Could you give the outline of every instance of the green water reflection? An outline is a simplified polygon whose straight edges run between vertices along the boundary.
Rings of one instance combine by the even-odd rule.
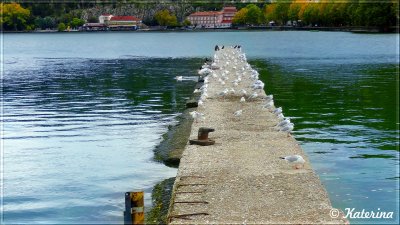
[[[382,220],[351,219],[351,223],[392,223],[398,220],[399,186],[398,168],[399,164],[398,127],[398,66],[391,64],[375,64],[371,65],[363,64],[300,64],[296,62],[255,60],[251,63],[259,69],[261,78],[266,84],[266,92],[274,95],[275,105],[283,107],[284,115],[290,117],[295,124],[295,136],[307,153],[322,181],[326,187],[334,207],[343,209],[350,208],[373,210],[380,208],[387,211],[394,211],[394,218]]]

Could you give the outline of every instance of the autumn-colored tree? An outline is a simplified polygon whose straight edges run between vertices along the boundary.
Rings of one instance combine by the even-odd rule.
[[[159,11],[154,15],[155,19],[159,25],[164,26],[174,26],[178,25],[177,19],[175,15],[172,14],[171,16],[170,12],[166,9]]]
[[[240,9],[235,15],[232,20],[232,23],[236,25],[246,25],[244,24],[251,25],[257,25],[263,22],[263,14],[261,10],[257,5],[253,4],[249,4],[244,8]]]
[[[236,25],[245,25],[246,23],[246,16],[248,12],[248,8],[243,8],[239,10],[234,16],[232,20],[232,23]]]
[[[274,21],[276,18],[275,10],[276,8],[276,4],[268,4],[270,5],[266,5],[264,9],[264,17],[266,21],[266,23],[271,22],[269,21]]]
[[[30,10],[24,8],[19,4],[15,3],[11,3],[7,4],[1,3],[0,5],[0,9],[2,13],[0,16],[0,24],[2,28],[3,26],[5,30],[24,30],[31,27],[26,23],[30,16]]]

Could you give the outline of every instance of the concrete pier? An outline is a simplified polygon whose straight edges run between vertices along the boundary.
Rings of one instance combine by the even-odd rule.
[[[170,224],[305,224],[342,224],[347,222],[340,214],[339,218],[331,218],[332,207],[327,194],[318,177],[313,170],[305,154],[295,139],[286,132],[278,131],[275,127],[281,120],[272,112],[276,107],[266,107],[265,93],[263,89],[254,89],[254,84],[257,80],[257,74],[246,61],[246,56],[238,49],[230,46],[215,52],[212,70],[205,80],[206,89],[203,93],[203,104],[198,106],[196,111],[205,115],[195,118],[189,139],[197,139],[199,127],[215,128],[214,132],[209,133],[209,138],[215,141],[214,145],[207,146],[193,145],[187,145],[183,153],[174,187],[168,218]],[[306,161],[303,168],[297,169],[279,157],[294,154],[301,155]],[[238,110],[242,110],[240,115],[234,115]],[[245,102],[240,101],[241,97],[245,97]],[[257,97],[249,97],[257,92]],[[268,84],[263,88],[268,90]],[[224,93],[225,88],[229,91]]]

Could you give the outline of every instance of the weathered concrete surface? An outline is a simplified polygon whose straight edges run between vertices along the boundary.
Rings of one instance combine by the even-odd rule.
[[[218,81],[218,77],[209,77],[208,90],[208,99],[196,110],[205,114],[205,119],[193,123],[190,138],[196,140],[198,128],[203,127],[215,128],[215,132],[210,133],[209,138],[214,139],[217,144],[210,146],[187,145],[183,153],[174,187],[173,195],[168,217],[171,224],[237,224],[241,223],[252,224],[326,224],[330,223],[339,224],[346,223],[346,219],[331,219],[330,212],[332,207],[326,192],[313,170],[306,156],[295,139],[285,133],[276,131],[273,127],[278,123],[278,118],[272,113],[261,106],[263,99],[259,98],[251,102],[239,103],[240,94],[234,94],[223,97],[218,97],[218,93],[226,87],[230,88],[236,74],[232,65],[214,71],[219,77],[226,69],[231,76],[224,86]],[[285,161],[278,157],[297,153],[303,156],[306,161],[304,168],[296,170]],[[242,81],[234,90],[246,89],[248,93],[252,93],[250,86],[255,81],[246,78],[249,72],[241,71]],[[237,50],[226,48],[216,53],[222,58],[223,54],[229,55]],[[232,114],[239,109],[244,110],[239,119]],[[235,63],[237,69],[245,65],[246,61],[240,61]],[[219,60],[219,66],[225,65],[225,60]],[[259,95],[265,96],[264,90]]]

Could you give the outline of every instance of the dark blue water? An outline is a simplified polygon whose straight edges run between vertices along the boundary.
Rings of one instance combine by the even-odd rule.
[[[153,149],[161,140],[161,136],[182,110],[185,102],[193,90],[193,81],[176,82],[173,78],[178,75],[194,76],[204,57],[211,57],[214,44],[241,44],[251,62],[259,71],[266,84],[265,91],[274,95],[276,105],[283,107],[285,115],[291,117],[295,124],[295,136],[305,150],[328,192],[334,207],[344,209],[394,211],[394,219],[351,219],[351,223],[398,223],[399,172],[398,69],[398,34],[369,35],[337,32],[228,32],[190,33],[101,33],[47,34],[4,34],[4,70],[2,92],[3,113],[4,219],[5,223],[122,223],[123,192],[138,188],[146,190],[146,206],[150,205],[151,187],[160,180],[175,175],[176,171],[153,161]]]

